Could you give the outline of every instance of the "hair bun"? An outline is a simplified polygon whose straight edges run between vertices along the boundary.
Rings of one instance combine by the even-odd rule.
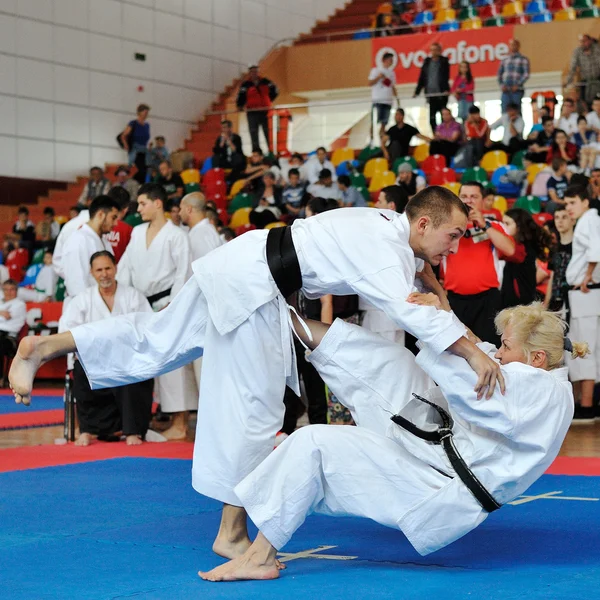
[[[583,358],[590,353],[589,347],[588,343],[584,342],[572,342],[572,348],[570,351],[572,359],[579,358]]]

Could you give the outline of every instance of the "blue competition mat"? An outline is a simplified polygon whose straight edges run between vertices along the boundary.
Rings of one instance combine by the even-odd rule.
[[[284,551],[293,554],[279,580],[267,582],[211,583],[198,579],[197,570],[207,570],[223,562],[209,550],[219,522],[219,504],[195,493],[190,486],[190,461],[129,458],[0,474],[0,598],[10,600],[139,598],[160,600],[183,599],[344,599],[496,599],[591,600],[600,596],[600,501],[599,477],[545,476],[531,488],[521,504],[505,507],[490,516],[482,526],[452,545],[427,557],[419,557],[401,533],[357,518],[310,517]]]
[[[37,396],[33,398],[30,406],[25,406],[21,404],[16,404],[13,396],[1,394],[0,397],[0,414],[8,414],[24,412],[32,412],[56,409],[63,409],[64,405],[62,396]]]

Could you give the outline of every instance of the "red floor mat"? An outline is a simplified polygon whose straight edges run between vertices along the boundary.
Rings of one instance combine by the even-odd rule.
[[[572,475],[595,476],[600,475],[600,458],[576,457],[568,457],[562,456],[557,458],[547,471],[547,474],[560,475]]]
[[[29,413],[25,412],[0,415],[0,430],[11,429],[15,429],[44,426],[59,425],[64,423],[64,409],[53,409],[49,410],[37,411]]]

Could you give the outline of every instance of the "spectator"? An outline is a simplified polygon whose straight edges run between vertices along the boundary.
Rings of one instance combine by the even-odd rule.
[[[262,185],[262,176],[268,171],[268,167],[265,163],[264,155],[260,149],[252,151],[252,152],[245,170],[243,173],[243,177],[246,183],[245,187],[254,194],[258,194]]]
[[[342,193],[336,183],[334,183],[332,176],[332,170],[325,168],[320,171],[318,181],[308,187],[307,192],[313,197],[318,197],[326,199],[332,199],[340,202],[342,198]]]
[[[589,199],[590,204],[590,208],[596,208],[600,212],[600,168],[594,168],[591,172],[587,188],[587,196]]]
[[[78,205],[76,205],[69,208],[69,220],[76,219],[74,218],[78,217],[82,210],[82,208]]]
[[[395,112],[395,125],[389,128],[382,139],[382,147],[384,155],[390,164],[393,164],[396,159],[402,157],[410,155],[409,149],[411,140],[415,136],[426,142],[430,142],[432,139],[420,133],[418,129],[404,122],[405,114],[404,109],[398,108]]]
[[[19,247],[24,248],[28,250],[31,258],[36,238],[34,223],[29,218],[29,210],[24,205],[18,208],[18,216],[17,221],[12,227],[13,239],[18,243]]]
[[[306,169],[305,170],[304,160],[301,154],[297,153],[293,153],[290,158],[285,169],[282,170],[282,177],[285,183],[289,183],[289,173],[292,168],[298,170],[301,184],[305,184],[307,180]]]
[[[229,180],[233,181],[239,179],[246,167],[246,158],[243,153],[241,136],[233,132],[233,123],[229,120],[223,120],[221,123],[221,132],[215,142],[213,149],[213,155],[212,164],[213,168],[231,169],[232,173]]]
[[[60,226],[55,219],[55,212],[53,208],[48,206],[43,209],[43,220],[39,222],[35,229],[36,238],[39,242],[43,242],[45,246],[55,241],[60,231]]]
[[[376,121],[379,126],[379,134],[381,138],[385,131],[389,118],[394,99],[398,102],[398,98],[395,87],[396,83],[396,76],[393,68],[394,54],[387,52],[382,55],[381,66],[374,66],[369,73],[368,82],[371,88],[372,102],[372,112],[374,112],[376,117]],[[371,141],[373,138],[373,133],[371,129]]]
[[[587,34],[580,35],[580,46],[573,51],[566,84],[567,86],[571,84],[577,71],[579,72],[580,84],[580,97],[588,103],[591,103],[600,92],[600,48],[596,40]]]
[[[597,139],[600,139],[600,97],[595,97],[592,103],[592,110],[586,116],[588,127],[590,129],[596,134]]]
[[[565,131],[559,129],[555,129],[554,136],[549,148],[545,162],[552,163],[553,159],[558,157],[564,159],[570,165],[576,165],[578,151],[576,145],[568,140],[568,136]]]
[[[58,277],[52,265],[53,257],[51,251],[47,250],[44,254],[43,261],[43,265],[36,276],[35,284],[32,288],[24,287],[19,287],[18,292],[18,297],[25,302],[46,302],[53,301],[55,297],[57,287]]]
[[[334,182],[336,179],[336,171],[334,166],[328,159],[327,152],[323,146],[316,149],[316,156],[312,157],[306,164],[306,169],[307,179],[310,185],[316,183],[319,178],[320,174],[323,169],[328,169],[330,172]]]
[[[376,203],[375,204],[375,208],[392,210],[398,213],[404,213],[404,211],[409,199],[407,194],[399,185],[392,185],[383,188],[380,192]]]
[[[234,231],[230,228],[228,227],[223,227],[221,230],[220,234],[221,240],[222,238],[223,243],[227,243],[234,239],[235,239],[236,235]]]
[[[111,182],[106,178],[102,167],[95,166],[90,169],[88,182],[85,185],[78,200],[78,204],[83,208],[87,208],[91,202],[93,200],[100,195],[106,195],[111,186]]]
[[[534,123],[530,132],[530,138],[535,140],[535,136],[532,137],[531,134],[536,133],[543,131],[543,124],[542,124],[544,117],[550,117],[550,109],[548,105],[545,104],[539,108],[538,115],[538,122]],[[534,114],[535,117],[535,111]]]
[[[466,233],[460,240],[458,253],[447,256],[444,267],[444,286],[448,293],[448,299],[452,308],[459,320],[472,330],[474,334],[484,341],[497,344],[499,340],[494,325],[494,318],[500,309],[501,301],[499,278],[496,265],[499,251],[509,258],[515,253],[515,241],[504,231],[504,225],[484,216],[483,187],[479,182],[470,181],[462,184],[459,193],[460,198],[469,209],[469,220]]]
[[[125,220],[129,211],[131,203],[129,195],[125,189],[121,187],[114,187],[109,191],[108,195],[116,201],[119,206],[118,218],[111,231],[106,237],[112,248],[116,263],[118,264],[130,241],[133,228],[133,226]]]
[[[258,66],[250,65],[247,79],[241,84],[237,98],[237,106],[240,111],[245,108],[247,113],[248,124],[252,145],[252,151],[260,150],[259,135],[259,129],[262,128],[269,152],[271,152],[271,141],[269,137],[268,112],[278,94],[277,86],[273,82],[266,78],[260,76]]]
[[[130,167],[135,164],[138,169],[136,175],[136,179],[140,184],[145,183],[147,163],[147,148],[150,137],[150,125],[147,120],[150,108],[147,104],[139,104],[136,111],[137,115],[136,119],[130,121],[119,137],[122,147],[128,152],[128,163]]]
[[[561,110],[561,116],[556,124],[556,128],[565,131],[565,132],[569,138],[578,131],[578,115],[575,109],[575,102],[570,98],[564,98]]]
[[[337,184],[342,196],[341,199],[342,206],[347,207],[366,207],[367,205],[365,200],[361,193],[356,188],[351,185],[350,177],[346,175],[342,175],[338,177]]]
[[[191,258],[192,262],[201,258],[213,250],[222,245],[222,241],[216,229],[206,216],[206,198],[201,192],[194,192],[184,196],[181,202],[181,210],[180,215],[184,225],[189,227],[189,237],[191,252]]]
[[[159,168],[160,175],[157,180],[157,183],[163,187],[167,195],[167,199],[172,201],[181,199],[184,194],[185,186],[179,174],[175,173],[169,161],[164,161],[160,163]]]
[[[498,82],[502,91],[501,104],[502,102],[502,112],[505,112],[510,104],[517,104],[521,113],[521,104],[524,93],[525,84],[529,78],[530,74],[530,66],[529,59],[520,53],[520,42],[515,39],[509,41],[509,55],[502,60],[498,72]]]
[[[495,197],[496,190],[491,186],[489,186],[484,189],[484,193],[483,212],[484,217],[490,217],[499,222],[502,222],[502,213],[498,209],[494,207]]]
[[[299,170],[295,168],[291,168],[287,175],[289,182],[284,188],[282,194],[282,201],[286,211],[290,218],[293,219],[300,216],[305,203],[306,189],[303,183],[301,183]]]
[[[506,106],[506,110],[499,119],[490,126],[491,131],[503,126],[503,136],[501,142],[489,142],[488,150],[501,150],[506,152],[511,155],[522,149],[523,143],[524,122],[520,112],[520,107],[513,103]]]
[[[4,364],[5,358],[14,356],[17,349],[17,338],[26,321],[26,307],[24,302],[17,297],[18,283],[11,279],[7,279],[2,285],[3,299],[0,303],[0,364]],[[1,387],[5,387],[6,383],[3,379],[0,382]]]
[[[553,118],[549,116],[544,116],[542,119],[542,125],[543,129],[534,138],[527,141],[528,149],[525,159],[535,163],[545,163],[554,137],[555,128]]]
[[[169,217],[172,223],[177,227],[182,228],[187,234],[189,231],[189,227],[183,223],[181,215],[181,204],[179,199],[175,199],[167,201],[167,212],[169,213]]]
[[[448,108],[441,108],[442,119],[442,123],[436,127],[434,139],[430,145],[430,154],[442,154],[446,159],[446,164],[449,165],[451,160],[456,154],[459,148],[463,133],[461,126],[455,119]]]
[[[453,83],[450,93],[456,97],[458,104],[458,117],[464,124],[468,117],[469,111],[469,107],[474,103],[474,81],[471,70],[470,64],[466,61],[462,61],[459,65],[458,73]]]
[[[413,97],[418,96],[423,89],[425,92],[425,96],[429,104],[430,122],[432,133],[435,133],[437,125],[437,113],[442,111],[446,107],[450,90],[449,83],[449,76],[450,74],[448,57],[442,56],[442,48],[439,43],[435,42],[430,45],[430,56],[426,58],[422,66],[417,86],[414,93]]]
[[[170,152],[166,146],[166,139],[162,136],[156,136],[154,142],[154,146],[151,145],[149,153],[149,164],[150,168],[154,169],[158,169],[159,164],[164,161],[168,161],[170,157]]]
[[[258,195],[260,202],[264,201],[270,206],[276,206],[280,211],[282,204],[282,187],[276,183],[276,178],[272,171],[266,171],[262,178],[262,184]]]
[[[569,310],[568,297],[568,285],[566,281],[566,270],[572,254],[572,244],[574,227],[575,223],[564,206],[556,207],[554,215],[554,224],[559,237],[551,249],[548,265],[550,273],[550,279],[548,283],[546,296],[544,300],[545,307],[554,312],[560,312],[567,322],[569,321],[568,314]]]
[[[550,214],[554,214],[555,209],[559,206],[565,206],[564,195],[569,184],[570,174],[567,168],[567,161],[560,157],[555,157],[552,162],[552,176],[547,180],[548,201],[546,202],[545,211]]]
[[[580,170],[588,176],[590,175],[590,171],[594,167],[599,146],[596,142],[596,134],[588,129],[587,125],[587,121],[584,116],[580,116],[577,120],[577,131],[572,135],[572,140],[579,151],[579,162]]]
[[[138,191],[140,187],[140,183],[134,179],[129,177],[130,171],[127,166],[119,166],[115,174],[116,178],[115,187],[121,187],[125,189],[128,193],[132,202],[137,200]]]
[[[501,288],[502,308],[529,304],[536,299],[536,258],[546,260],[546,248],[550,246],[550,234],[544,229],[538,226],[529,212],[519,208],[514,208],[506,211],[502,220],[505,226],[506,231],[516,242],[514,253],[508,257],[503,270],[503,276]],[[505,257],[500,253],[500,259]]]
[[[399,165],[398,170],[396,184],[398,186],[405,192],[409,199],[417,193],[426,187],[426,181],[424,177],[415,173],[410,164],[405,162]]]
[[[490,128],[487,120],[481,117],[480,111],[479,107],[473,105],[468,108],[468,118],[464,126],[467,141],[472,151],[473,166],[479,163],[485,151],[485,148],[490,146]]]

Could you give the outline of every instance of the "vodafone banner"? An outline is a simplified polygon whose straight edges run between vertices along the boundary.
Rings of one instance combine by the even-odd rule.
[[[503,26],[472,30],[463,30],[455,32],[441,32],[413,34],[372,39],[372,51],[374,64],[380,65],[381,57],[385,52],[392,52],[396,57],[394,66],[398,84],[417,83],[420,71],[424,60],[429,54],[430,45],[434,42],[440,42],[443,54],[448,57],[451,67],[451,79],[457,74],[457,65],[464,60],[470,63],[474,77],[496,76],[500,61],[508,55],[508,41],[513,38],[514,26]]]

